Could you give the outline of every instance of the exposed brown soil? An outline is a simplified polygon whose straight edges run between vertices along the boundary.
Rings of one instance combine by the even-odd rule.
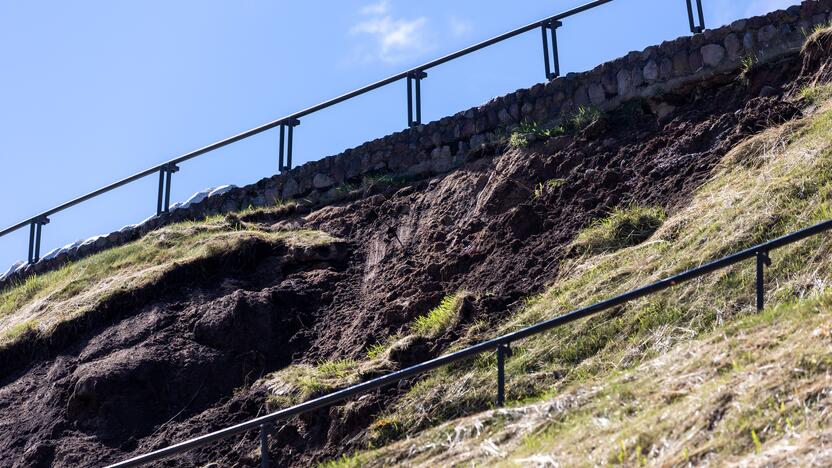
[[[746,137],[799,114],[798,107],[782,98],[782,91],[799,76],[802,64],[797,57],[753,70],[747,83],[734,76],[721,76],[661,99],[677,109],[662,120],[650,111],[658,102],[632,102],[577,134],[533,143],[529,149],[511,149],[498,145],[474,151],[465,166],[446,175],[401,186],[376,188],[339,205],[250,220],[278,228],[305,227],[324,230],[349,242],[290,256],[286,249],[249,249],[233,253],[234,262],[216,262],[167,278],[164,288],[138,292],[105,305],[82,325],[62,331],[52,343],[0,354],[0,466],[99,466],[240,422],[264,413],[264,389],[250,385],[261,376],[292,363],[359,356],[370,346],[436,306],[444,296],[462,289],[490,294],[472,303],[466,317],[495,321],[505,316],[522,299],[541,290],[553,278],[571,240],[581,228],[613,208],[631,203],[661,206],[671,212],[685,202],[725,153]],[[349,406],[311,414],[280,428],[272,441],[272,456],[279,465],[305,465],[317,457],[335,454],[359,436],[384,401],[378,393]],[[164,465],[202,464],[219,460],[222,465],[256,465],[256,433],[193,451]],[[550,179],[564,179],[562,185],[535,198],[535,185]],[[436,342],[416,358],[425,359],[441,350]]]

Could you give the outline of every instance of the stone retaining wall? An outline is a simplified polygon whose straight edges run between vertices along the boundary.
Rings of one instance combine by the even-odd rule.
[[[311,203],[327,203],[339,198],[342,184],[360,181],[363,176],[373,174],[389,174],[397,176],[422,177],[445,173],[462,164],[470,150],[502,138],[514,127],[525,120],[540,122],[553,121],[570,114],[582,106],[594,106],[606,111],[634,98],[652,98],[721,73],[735,73],[749,60],[767,62],[799,49],[812,28],[829,22],[832,0],[808,0],[797,6],[758,17],[736,21],[730,25],[670,41],[635,52],[582,73],[574,73],[493,99],[485,104],[427,124],[412,128],[371,141],[337,155],[324,158],[242,188],[230,186],[208,193],[197,194],[184,204],[174,206],[170,212],[106,235],[73,244],[46,254],[42,260],[33,265],[18,263],[0,278],[0,288],[33,274],[48,271],[96,252],[135,240],[150,231],[171,223],[257,206],[270,205],[281,199],[303,198]],[[673,112],[669,104],[658,104],[655,111],[660,114]]]

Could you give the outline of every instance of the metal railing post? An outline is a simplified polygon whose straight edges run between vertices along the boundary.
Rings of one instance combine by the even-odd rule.
[[[281,173],[285,171],[286,169],[284,162],[284,150],[285,144],[284,145],[285,132],[285,128],[286,126],[284,122],[279,125],[279,164],[278,168]]]
[[[162,208],[164,192],[165,178],[165,169],[163,168],[159,170],[158,196],[157,197],[157,210],[156,214],[158,215],[162,213]]]
[[[413,127],[413,110],[412,99],[413,101],[412,83],[413,79],[411,74],[408,74],[406,78],[407,94],[407,127]]]
[[[43,222],[39,220],[37,223],[34,255],[33,263],[39,261],[40,257],[41,238]]]
[[[699,21],[698,32],[703,32],[705,29],[704,13],[703,12],[702,0],[696,0],[697,4],[697,12],[698,10]]]
[[[28,255],[27,260],[29,264],[34,263],[33,259],[34,257],[34,247],[35,231],[36,229],[34,221],[30,223],[29,246]]]
[[[279,126],[280,130],[279,137],[279,171],[284,172],[290,170],[292,167],[293,143],[293,128],[300,125],[300,120],[296,118],[290,118],[283,122]],[[288,136],[285,134],[288,126]],[[284,162],[284,154],[286,158]]]
[[[764,281],[764,268],[771,265],[771,260],[767,251],[758,251],[756,254],[756,307],[757,311],[761,311],[764,307],[764,298],[765,294]]]
[[[157,215],[169,212],[170,202],[171,176],[174,173],[179,171],[179,167],[174,164],[167,164],[160,169],[159,176],[159,183],[157,199]]]
[[[420,85],[423,72],[418,71],[415,77],[415,104],[416,112],[415,110],[416,117],[415,121],[416,125],[420,125],[422,123],[421,114],[421,85]]]
[[[29,249],[28,256],[28,263],[32,264],[38,262],[40,258],[40,252],[42,233],[42,226],[49,223],[49,218],[45,217],[40,217],[30,223]]]
[[[549,50],[547,32],[549,22],[544,22],[541,24],[542,42],[543,46],[544,64],[545,73],[546,79],[550,80],[554,78],[553,74],[551,72]]]
[[[406,78],[407,87],[408,111],[408,127],[413,127],[422,124],[421,111],[421,80],[428,76],[423,70],[418,70],[408,74]],[[414,106],[415,108],[415,119],[413,118],[414,114]]]
[[[505,359],[511,356],[511,350],[509,345],[505,344],[497,345],[496,351],[497,357],[497,406],[500,407],[504,406],[505,398]]]
[[[262,424],[260,427],[260,446],[261,464],[261,468],[269,468],[269,463],[268,440],[270,429],[270,424]]]
[[[562,27],[562,22],[553,20],[549,20],[541,23],[541,29],[543,46],[545,75],[549,81],[560,76],[559,57],[557,39],[557,28]],[[552,55],[550,59],[549,45],[551,39]],[[551,71],[550,60],[551,59],[554,66],[554,72]],[[547,36],[547,31],[551,33]]]
[[[697,26],[694,16],[694,12],[692,4],[692,0],[686,0],[686,3],[690,29],[692,33],[699,33],[703,32],[705,28],[704,21],[704,17],[702,5],[701,0],[696,0],[699,23]]]

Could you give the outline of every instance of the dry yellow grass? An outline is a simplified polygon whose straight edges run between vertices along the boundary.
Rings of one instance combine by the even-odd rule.
[[[825,466],[832,462],[832,446],[817,444],[831,441],[832,396],[832,295],[827,295],[771,310],[675,346],[672,350],[625,371],[593,378],[543,401],[485,412],[453,421],[424,432],[411,439],[328,463],[330,467],[407,465],[414,466],[576,466],[620,465],[683,466],[707,463],[715,465],[763,465],[777,461],[800,466]]]

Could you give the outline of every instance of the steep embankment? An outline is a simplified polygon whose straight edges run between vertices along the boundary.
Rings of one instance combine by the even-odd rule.
[[[343,185],[353,201],[317,209],[292,205],[168,227],[130,244],[85,259],[0,293],[3,346],[0,350],[0,458],[14,466],[99,465],[198,435],[350,382],[431,357],[438,353],[563,311],[827,216],[829,115],[825,108],[802,115],[810,99],[821,102],[828,88],[812,86],[801,101],[795,92],[825,72],[829,46],[821,35],[807,53],[708,80],[647,102],[633,101],[608,114],[581,112],[554,129],[526,124],[501,143],[471,152],[465,165],[444,176],[421,180],[364,179],[359,186]],[[579,394],[589,381],[613,386],[621,372],[636,370],[658,352],[698,335],[703,342],[717,340],[714,328],[749,311],[748,271],[741,269],[524,344],[509,363],[511,399],[540,398],[550,391]],[[281,464],[296,465],[408,436],[453,417],[488,408],[493,396],[493,365],[485,358],[470,369],[453,369],[286,423],[272,439],[272,454]],[[804,243],[774,263],[775,300],[782,302],[811,293],[826,283],[825,239]],[[256,464],[254,433],[185,454],[171,464],[227,463]],[[405,460],[409,451],[394,447],[353,459]],[[622,435],[628,458],[637,447]],[[644,456],[657,444],[640,442]],[[609,427],[625,427],[627,420],[615,420]],[[699,290],[715,293],[706,300]]]

